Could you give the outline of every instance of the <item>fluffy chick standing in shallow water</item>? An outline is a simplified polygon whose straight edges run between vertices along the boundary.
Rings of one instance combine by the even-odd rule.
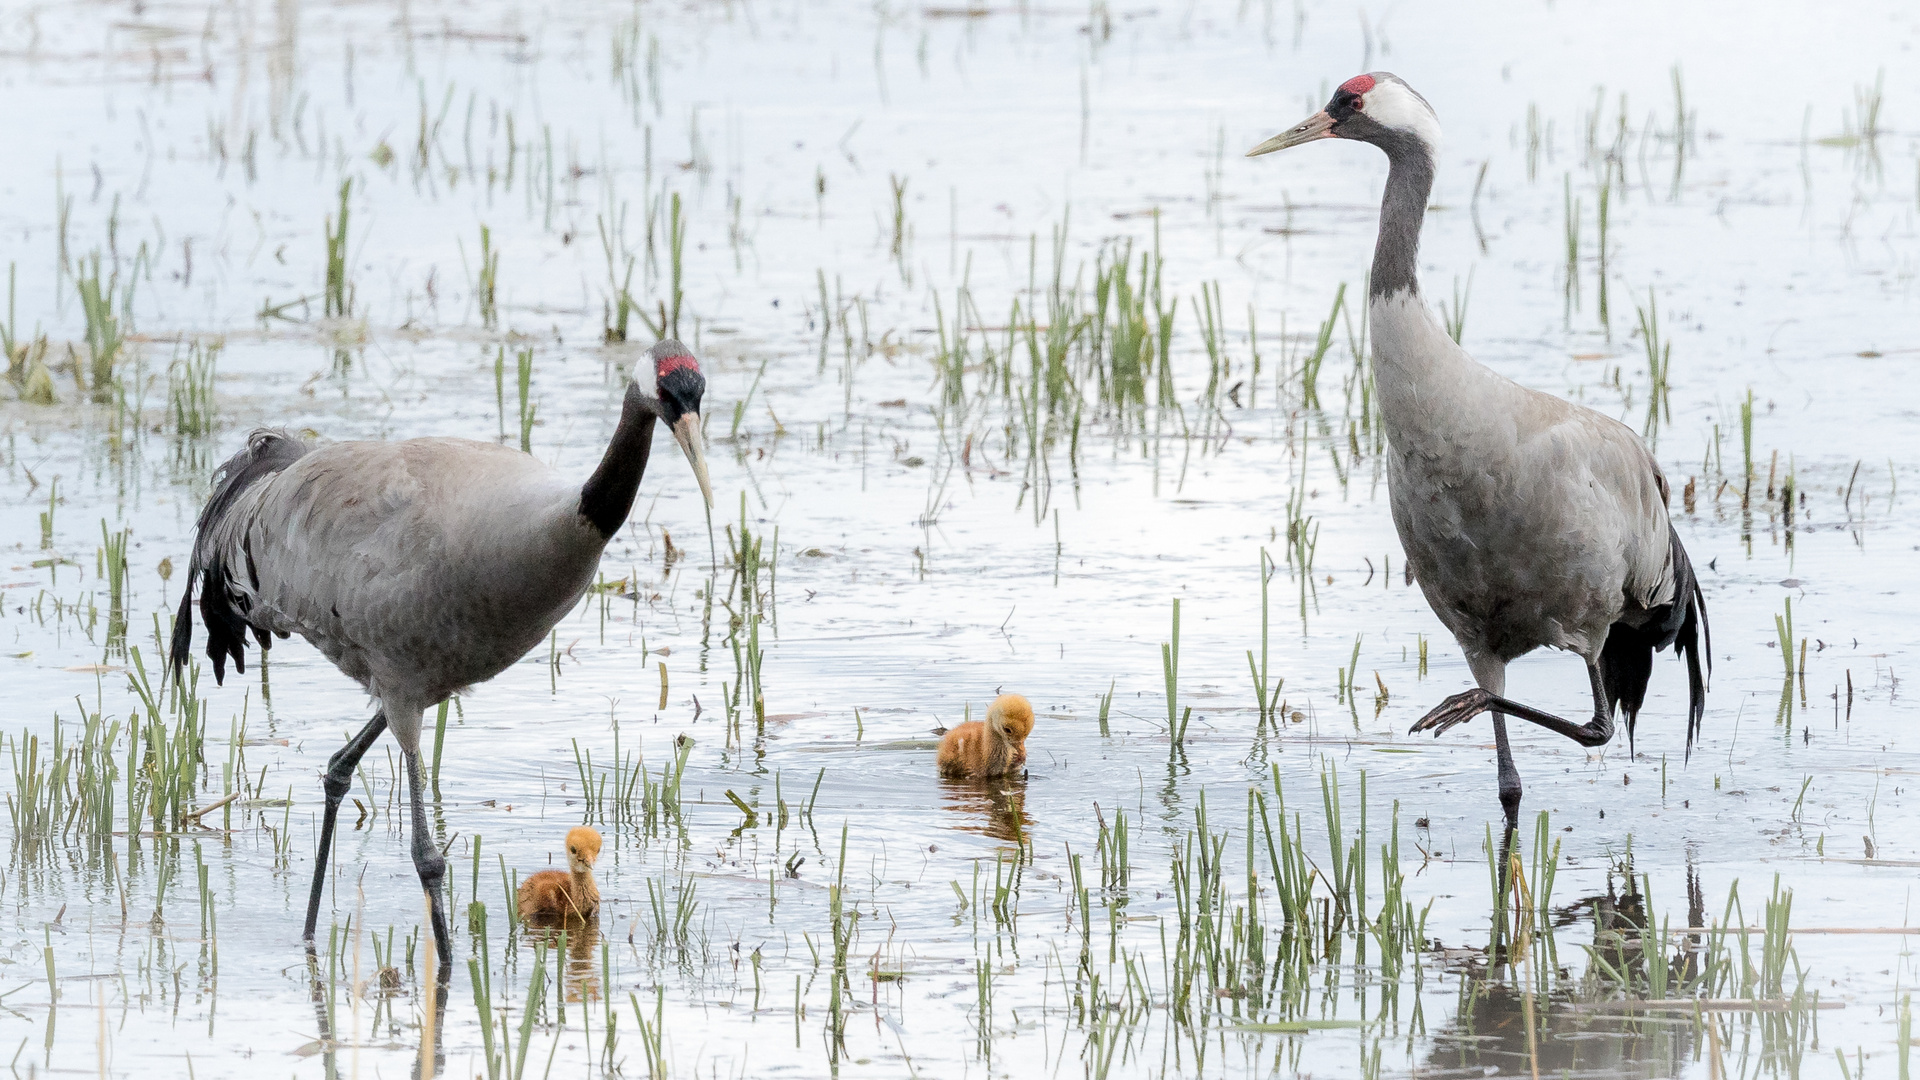
[[[597,915],[600,899],[592,868],[602,847],[602,839],[595,829],[583,826],[571,829],[566,838],[568,871],[548,870],[531,875],[520,884],[518,892],[518,907],[521,919],[548,918],[573,918],[590,919]]]
[[[941,774],[948,777],[980,779],[1004,776],[1023,771],[1027,758],[1025,742],[1034,725],[1034,715],[1028,699],[1016,694],[1004,694],[994,700],[988,709],[985,721],[968,721],[946,732],[940,743],[937,760]]]

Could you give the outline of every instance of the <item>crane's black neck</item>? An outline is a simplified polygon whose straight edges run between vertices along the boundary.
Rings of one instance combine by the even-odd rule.
[[[630,512],[648,461],[656,413],[637,386],[630,383],[626,392],[620,421],[598,467],[582,488],[579,511],[605,540],[610,540],[625,522]]]
[[[1420,236],[1436,169],[1430,151],[1423,141],[1408,133],[1386,129],[1374,141],[1387,155],[1391,164],[1383,198],[1378,237],[1370,280],[1370,298],[1385,298],[1403,291],[1419,296],[1417,262]]]

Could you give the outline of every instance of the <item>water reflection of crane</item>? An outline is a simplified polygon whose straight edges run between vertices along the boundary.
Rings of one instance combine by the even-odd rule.
[[[980,834],[1021,847],[1028,842],[1028,832],[1031,822],[1024,810],[1025,780],[1007,777],[988,780],[948,779],[942,781],[943,802],[948,809],[963,816],[965,822],[954,827],[960,831]]]
[[[1448,1074],[1647,1078],[1679,1076],[1693,1057],[1695,1026],[1690,1017],[1683,1022],[1592,1008],[1597,995],[1603,1002],[1624,989],[1629,995],[1644,993],[1654,982],[1648,964],[1666,966],[1660,985],[1681,985],[1693,975],[1694,955],[1688,950],[1670,958],[1648,912],[1645,894],[1629,859],[1609,872],[1606,891],[1551,907],[1544,922],[1497,906],[1488,948],[1453,952],[1446,966],[1461,978],[1459,1005],[1451,1021],[1434,1035],[1424,1075]],[[1604,976],[1591,971],[1580,981],[1557,962],[1556,933],[1589,923],[1593,955],[1606,960],[1611,973]],[[1705,925],[1704,901],[1696,873],[1688,867],[1689,926]],[[1503,865],[1511,858],[1511,845],[1503,847]],[[1622,975],[1628,983],[1620,987],[1611,975]]]
[[[1452,1022],[1436,1034],[1422,1076],[1454,1074],[1571,1077],[1667,1078],[1680,1075],[1692,1056],[1693,1023],[1674,1024],[1643,1016],[1588,1012],[1543,1006],[1537,999],[1529,1005],[1525,988],[1503,981],[1468,980],[1463,982],[1459,1008]]]
[[[603,992],[598,954],[601,936],[597,920],[568,916],[537,915],[523,922],[522,947],[546,949],[550,965],[561,955],[566,956],[559,977],[567,1003],[598,1002]],[[309,995],[315,1009],[320,1053],[325,1080],[338,1080],[342,1076],[338,1059],[339,1044],[334,1022],[337,993],[316,964],[309,969]],[[383,1011],[396,1039],[402,1030],[392,1011],[392,1001],[404,996],[398,971],[392,967],[379,970],[374,983],[354,990],[351,999],[374,998],[375,1004],[370,1030],[380,1031]],[[411,1075],[417,1080],[438,1075],[446,1065],[444,1040],[435,1039],[431,1072],[427,1072],[423,1061],[416,1059]],[[435,996],[436,1016],[433,1031],[443,1031],[448,995],[442,989]]]
[[[565,1000],[569,1002],[591,1002],[599,1000],[602,993],[598,952],[602,937],[597,919],[566,916],[540,915],[524,923],[523,947],[531,949],[536,945],[548,950],[549,964],[556,962],[551,958],[565,955],[562,975]]]

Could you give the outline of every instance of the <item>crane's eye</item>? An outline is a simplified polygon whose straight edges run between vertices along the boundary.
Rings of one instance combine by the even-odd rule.
[[[1356,111],[1363,111],[1364,105],[1364,99],[1358,96],[1354,96],[1348,103],[1350,108]]]

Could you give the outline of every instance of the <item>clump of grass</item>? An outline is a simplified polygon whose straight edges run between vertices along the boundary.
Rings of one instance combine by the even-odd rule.
[[[1190,705],[1181,713],[1178,701],[1178,685],[1180,654],[1180,601],[1176,598],[1172,604],[1171,639],[1169,643],[1163,643],[1161,648],[1168,717],[1168,730],[1170,738],[1170,755],[1178,756],[1183,748],[1184,738],[1192,713]]]
[[[354,291],[348,275],[348,236],[350,213],[349,203],[352,181],[351,177],[342,183],[339,195],[337,216],[329,214],[324,225],[326,244],[326,271],[324,297],[324,312],[327,318],[347,318],[352,314]]]
[[[1582,218],[1582,203],[1573,196],[1571,188],[1571,173],[1563,175],[1564,251],[1563,318],[1570,319],[1571,312],[1579,303],[1579,284],[1578,263],[1580,255],[1580,233]]]
[[[126,614],[126,589],[128,574],[127,552],[131,530],[110,531],[104,517],[101,522],[102,545],[97,566],[98,576],[106,580],[109,586],[109,613],[107,647],[110,654],[123,654],[126,646],[127,619]]]
[[[516,352],[518,400],[518,419],[519,445],[523,452],[531,453],[531,432],[537,416],[537,404],[531,400],[531,381],[533,370],[533,348],[527,347]]]
[[[908,186],[907,178],[890,173],[889,180],[891,196],[891,240],[890,255],[897,262],[903,263],[909,233],[904,206],[905,193]]]
[[[66,846],[81,846],[91,860],[111,852],[116,833],[127,836],[129,865],[150,822],[154,831],[176,831],[191,815],[188,808],[205,769],[203,716],[192,690],[154,693],[137,648],[131,650],[131,685],[142,705],[122,721],[83,711],[77,724],[56,717],[50,742],[26,731],[9,741],[14,785],[6,800],[12,823],[13,865],[33,867]],[[125,556],[128,534],[104,532],[103,571],[124,610],[126,583]],[[111,858],[101,861],[98,869],[111,875]],[[66,732],[77,726],[79,738],[69,742]],[[117,808],[124,798],[125,819]]]
[[[664,1051],[664,1006],[665,986],[657,986],[654,1012],[651,1021],[642,1009],[636,993],[630,992],[630,1001],[639,1028],[648,1080],[666,1080],[670,1074]],[[796,1006],[794,1018],[798,1024],[800,1009]]]
[[[1192,302],[1194,312],[1208,358],[1208,383],[1202,399],[1207,406],[1218,410],[1220,395],[1227,383],[1230,362],[1226,352],[1222,303],[1219,282],[1202,284],[1200,297]]]
[[[1821,139],[1820,143],[1831,146],[1850,148],[1865,146],[1873,148],[1881,131],[1880,116],[1884,98],[1884,68],[1877,73],[1874,84],[1856,86],[1854,92],[1854,107],[1845,113],[1842,134]]]
[[[0,322],[0,352],[6,359],[11,377],[20,348],[16,340],[17,334],[15,305],[16,291],[17,264],[10,263],[7,308],[7,316],[4,322]]]
[[[1856,87],[1856,113],[1858,120],[1857,130],[1861,139],[1871,142],[1876,139],[1881,130],[1879,120],[1883,101],[1884,73],[1884,68],[1876,73],[1876,79],[1873,85]]]
[[[42,336],[32,343],[18,345],[8,356],[7,379],[14,386],[21,401],[38,405],[51,405],[58,401],[52,373],[44,360],[49,347],[46,337]]]
[[[648,908],[652,917],[654,937],[658,942],[671,944],[684,954],[691,944],[691,935],[698,906],[696,879],[688,875],[672,888],[673,896],[669,896],[669,886],[664,880],[658,881],[650,878],[647,882]]]
[[[729,438],[738,439],[741,427],[746,417],[748,409],[763,380],[771,360],[770,358],[763,362],[747,392],[735,405],[732,414]]]
[[[631,293],[631,282],[638,259],[626,248],[624,236],[627,207],[622,203],[610,226],[606,215],[597,216],[596,222],[608,267],[608,278],[611,297],[606,303],[606,314],[603,320],[603,338],[608,343],[625,342],[628,338],[630,318],[636,306]]]
[[[1146,379],[1152,368],[1154,332],[1145,307],[1149,267],[1143,254],[1139,284],[1131,279],[1131,240],[1123,240],[1103,250],[1097,260],[1092,347],[1096,360],[1095,372],[1102,400],[1119,407],[1144,404]]]
[[[1459,278],[1454,279],[1452,304],[1449,308],[1443,300],[1442,307],[1443,317],[1448,334],[1457,344],[1461,343],[1473,276],[1471,268],[1463,291]]]
[[[1794,655],[1793,644],[1794,636],[1791,597],[1785,597],[1783,613],[1774,616],[1778,646],[1782,657],[1784,671],[1787,678],[1791,679],[1794,673]]]
[[[1743,475],[1742,506],[1748,505],[1752,483],[1754,478],[1753,449],[1754,399],[1752,390],[1749,386],[1744,400],[1741,404],[1741,428],[1744,471]]]
[[[483,223],[480,227],[480,263],[476,288],[476,295],[483,326],[489,330],[498,326],[497,288],[500,253],[492,246],[490,229]]]
[[[1671,422],[1669,383],[1671,352],[1671,343],[1662,339],[1656,299],[1650,287],[1648,304],[1644,309],[1635,305],[1650,375],[1650,395],[1647,420],[1643,432],[1650,436],[1657,432],[1662,421]]]
[[[118,289],[118,269],[103,279],[100,253],[94,252],[89,260],[82,259],[76,271],[75,280],[86,322],[85,340],[89,353],[89,369],[93,400],[97,403],[111,403],[116,389],[115,368],[125,344],[123,321],[132,304],[133,280],[129,281],[123,292]]]
[[[1597,298],[1598,318],[1602,329],[1610,341],[1611,333],[1608,288],[1609,233],[1611,192],[1613,173],[1613,159],[1608,157],[1597,197],[1597,248],[1598,258],[1597,281]]]
[[[1340,315],[1343,308],[1346,283],[1342,282],[1339,286],[1327,319],[1321,323],[1314,349],[1304,360],[1301,367],[1301,399],[1303,404],[1309,407],[1318,407],[1317,379],[1326,355],[1331,346]]]
[[[1256,696],[1257,713],[1260,724],[1277,723],[1278,696],[1285,680],[1269,680],[1269,641],[1270,619],[1269,596],[1271,579],[1278,569],[1265,548],[1260,549],[1259,566],[1261,601],[1261,647],[1257,663],[1251,649],[1247,656]]]
[[[683,301],[684,249],[687,223],[683,215],[681,196],[676,192],[671,195],[668,220],[669,278],[666,298],[657,301],[657,318],[651,317],[643,310],[637,312],[655,338],[679,337]]]
[[[541,1012],[547,989],[547,945],[537,939],[534,943],[534,962],[521,1006],[517,1036],[504,1006],[496,1017],[491,1000],[491,977],[480,957],[470,959],[470,978],[474,992],[476,1015],[482,1027],[482,1057],[487,1066],[489,1080],[523,1080],[535,1023]]]
[[[726,526],[730,559],[735,574],[722,602],[729,614],[727,642],[731,647],[735,662],[735,681],[724,697],[730,723],[748,701],[757,726],[765,721],[765,700],[763,680],[764,652],[760,643],[760,623],[769,619],[777,572],[778,531],[774,533],[770,546],[766,535],[752,533],[746,513],[746,494],[742,491],[740,522]],[[767,588],[760,587],[763,570],[767,579]]]
[[[43,852],[57,843],[68,808],[68,778],[72,758],[63,742],[63,726],[55,724],[51,747],[44,750],[40,737],[25,730],[12,740],[11,753],[15,787],[6,797],[13,830],[12,854],[15,867],[35,865]]]
[[[40,549],[51,550],[53,546],[56,510],[59,502],[58,489],[58,478],[50,481],[47,509],[38,513],[38,520],[40,528]]]
[[[684,735],[674,738],[672,758],[663,763],[657,774],[649,771],[643,754],[637,748],[623,749],[622,727],[615,721],[611,765],[597,763],[591,747],[582,747],[576,739],[574,749],[586,821],[634,826],[645,835],[654,835],[677,818],[681,803],[681,781],[695,741]]]
[[[217,413],[214,397],[215,363],[222,346],[217,343],[203,345],[195,341],[184,357],[177,356],[168,365],[168,414],[172,419],[175,433],[182,438],[204,436],[213,431]]]

